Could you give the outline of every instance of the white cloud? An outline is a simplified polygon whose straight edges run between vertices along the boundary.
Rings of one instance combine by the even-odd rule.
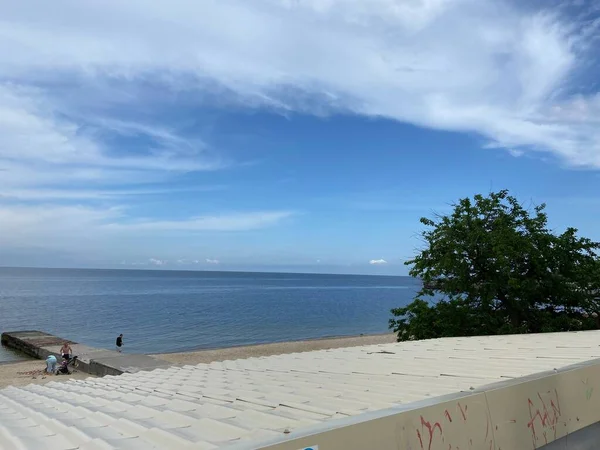
[[[236,231],[240,232],[275,226],[292,216],[292,212],[278,211],[253,212],[226,214],[187,219],[165,221],[156,219],[148,219],[140,220],[130,216],[127,207],[108,207],[76,206],[51,204],[11,205],[0,203],[0,247],[39,245],[48,248],[71,248],[83,252],[109,248],[125,250],[123,243],[133,245],[133,239],[140,237],[145,238],[144,245],[149,251],[155,238],[191,233]]]
[[[0,236],[0,245],[28,244],[50,244],[59,242],[63,244],[71,239],[94,239],[94,235],[104,224],[121,219],[124,213],[123,209],[118,207],[102,208],[95,208],[83,206],[45,205],[6,205],[0,204],[0,221],[2,232]]]
[[[206,263],[216,265],[220,264],[220,261],[216,259],[208,259],[207,257],[206,262]]]
[[[141,124],[103,121],[103,130],[123,134],[134,131],[154,142],[148,151],[135,154],[117,152],[103,142],[80,121],[66,117],[60,110],[58,105],[49,100],[42,91],[17,85],[0,83],[0,186],[0,195],[21,197],[37,193],[39,198],[45,198],[40,189],[27,191],[23,188],[40,187],[55,195],[61,191],[55,187],[79,187],[91,184],[132,184],[163,180],[175,173],[221,169],[224,163],[208,155],[204,144],[186,139],[160,127],[154,128]],[[68,194],[63,190],[59,197],[79,195],[74,192]]]
[[[376,260],[371,260],[370,259],[369,264],[374,265],[384,265],[388,263],[386,260],[382,259],[378,259]]]
[[[159,266],[163,266],[167,264],[167,261],[154,258],[150,258],[148,262],[152,265]]]
[[[159,82],[198,101],[205,99],[208,85],[221,101],[239,101],[248,106],[259,105],[318,113],[340,109],[368,115],[384,116],[426,127],[481,133],[496,145],[522,151],[533,149],[552,152],[574,165],[600,166],[600,127],[596,126],[600,110],[597,98],[574,80],[595,56],[592,45],[599,23],[580,23],[560,13],[520,8],[518,2],[491,0],[271,0],[212,2],[181,0],[149,5],[141,0],[82,3],[63,8],[38,0],[25,0],[4,5],[2,19],[4,45],[0,45],[0,69],[6,77],[25,81],[63,80],[66,73],[77,77],[80,88],[96,91],[103,79]],[[76,134],[76,125],[51,114],[56,104],[46,105],[44,114],[37,114],[38,104],[25,103],[0,112],[0,120],[33,133],[31,145],[24,145],[23,153],[39,155],[35,150],[42,142],[49,145],[45,160],[64,161],[75,152],[87,161],[101,161],[106,167],[118,162],[104,155],[97,142]],[[187,164],[160,155],[126,164],[157,168],[166,162],[180,170]],[[118,92],[100,97],[123,103],[140,101],[133,92]],[[157,130],[154,137],[184,148],[172,131]],[[149,132],[145,124],[130,126],[117,123],[116,128]],[[5,139],[24,143],[10,125]]]
[[[257,0],[147,2],[139,0],[72,3],[67,6],[39,0],[24,0],[2,4],[0,48],[0,245],[29,245],[99,252],[108,247],[129,248],[138,237],[182,235],[203,232],[252,230],[280,224],[294,214],[286,210],[218,214],[208,213],[193,217],[140,218],[124,205],[124,197],[167,191],[139,186],[170,181],[177,175],[225,168],[231,163],[178,121],[204,104],[296,111],[319,115],[340,112],[387,118],[435,129],[475,132],[485,137],[486,148],[504,148],[516,156],[532,151],[551,152],[570,164],[600,168],[600,98],[598,87],[586,81],[597,59],[598,21],[578,22],[577,15],[563,16],[561,11],[538,11],[511,0]],[[117,259],[148,261],[149,256],[159,254],[175,262],[179,256],[148,249],[149,254],[119,255]],[[357,207],[387,210],[387,203],[360,202]],[[130,149],[121,141],[142,141],[140,148]],[[201,119],[192,117],[190,126],[198,128]],[[370,264],[385,264],[385,260],[372,260]]]

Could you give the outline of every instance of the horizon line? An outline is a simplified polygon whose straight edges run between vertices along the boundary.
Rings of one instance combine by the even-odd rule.
[[[408,275],[365,274],[363,273],[329,273],[307,272],[285,272],[252,270],[202,269],[185,269],[158,267],[148,267],[144,268],[130,267],[111,268],[91,267],[47,267],[25,266],[10,266],[0,265],[0,270],[5,269],[22,269],[45,270],[73,270],[116,271],[134,271],[141,272],[145,271],[158,272],[180,272],[203,273],[262,274],[299,275],[332,276],[354,276],[396,278],[415,278]]]

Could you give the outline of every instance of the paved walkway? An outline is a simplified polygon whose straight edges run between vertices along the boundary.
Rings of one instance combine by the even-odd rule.
[[[39,331],[20,331],[3,333],[1,338],[2,344],[36,358],[41,359],[46,359],[48,355],[53,354],[60,359],[59,350],[64,342],[69,342],[74,353],[80,361],[79,370],[98,376],[111,375],[119,375],[123,373],[134,373],[139,371],[171,367],[171,363],[149,355],[121,353],[110,350],[96,348],[73,342],[63,338]]]

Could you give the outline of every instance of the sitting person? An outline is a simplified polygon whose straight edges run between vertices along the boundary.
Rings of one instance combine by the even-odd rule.
[[[56,372],[57,375],[62,374],[68,374],[70,375],[71,373],[68,367],[69,363],[70,362],[66,359],[62,359],[64,360],[59,364],[57,369]]]
[[[54,373],[56,370],[57,360],[55,356],[53,355],[49,355],[46,360],[46,365],[47,365],[46,369],[47,373]]]
[[[73,352],[68,342],[65,342],[61,348],[60,352],[64,360],[68,360],[70,359]]]

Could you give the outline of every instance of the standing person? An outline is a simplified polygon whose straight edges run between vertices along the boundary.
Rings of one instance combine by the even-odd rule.
[[[123,334],[120,334],[116,339],[116,343],[117,351],[120,352],[121,352],[121,348],[123,345]]]
[[[61,348],[60,353],[62,356],[63,360],[69,360],[71,357],[73,352],[68,342],[65,342]]]

